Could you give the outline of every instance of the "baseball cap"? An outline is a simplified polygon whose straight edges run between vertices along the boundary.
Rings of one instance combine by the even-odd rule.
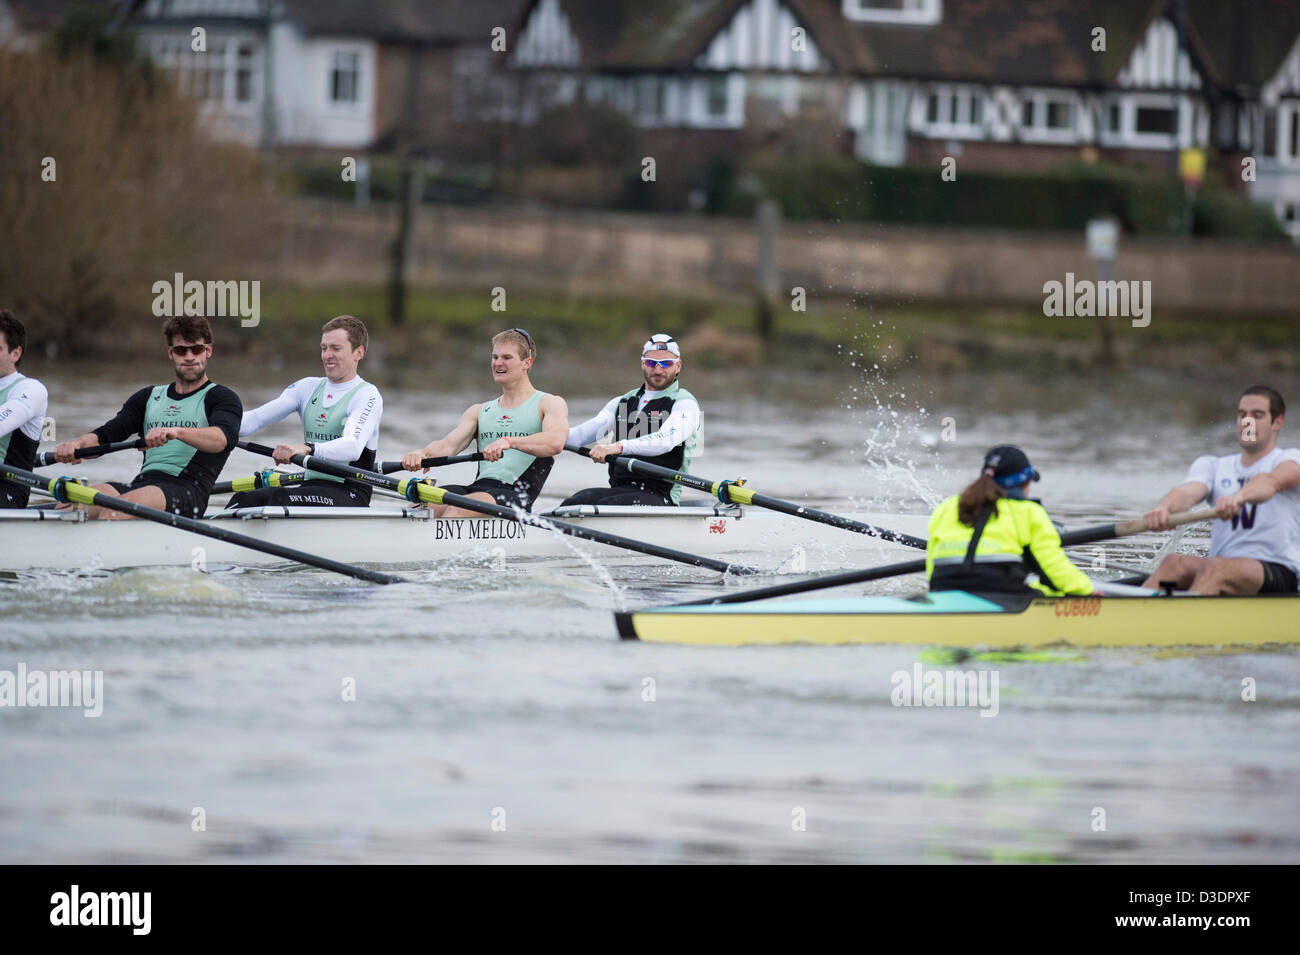
[[[642,350],[643,357],[647,354],[657,351],[669,351],[680,359],[681,353],[679,345],[671,335],[661,334],[652,335],[644,344]]]
[[[990,475],[1000,487],[1007,488],[1017,487],[1027,482],[1040,480],[1040,474],[1031,464],[1026,454],[1016,446],[998,446],[991,449],[985,456],[983,464],[983,473]]]

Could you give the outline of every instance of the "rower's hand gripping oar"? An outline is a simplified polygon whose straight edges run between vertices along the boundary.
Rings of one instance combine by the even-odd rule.
[[[396,491],[414,503],[445,504],[528,525],[556,531],[563,534],[725,573],[752,574],[761,573],[757,568],[728,563],[548,518],[544,519],[529,513],[449,492],[427,480],[398,479],[369,470],[347,466],[312,455],[296,454],[291,460],[302,467]],[[273,448],[241,440],[238,446],[255,453],[271,455]]]
[[[167,525],[271,555],[372,582],[384,584],[403,582],[402,578],[314,555],[222,528],[211,522],[156,509],[101,492],[67,477],[48,478],[20,469],[6,466],[0,472],[0,479],[25,486],[50,495],[58,501],[103,507],[157,523]]]
[[[614,453],[605,459],[622,467],[632,474],[640,474],[672,482],[711,494],[723,503],[761,507],[922,550],[927,547],[924,539],[857,521],[817,509],[775,498],[756,492],[735,481],[712,481],[689,474],[652,464],[637,458]],[[566,450],[590,457],[590,449],[566,444]]]
[[[144,449],[146,446],[143,438],[133,440],[80,448],[74,452],[74,456],[79,459],[86,459],[124,450],[137,449]],[[53,451],[45,451],[37,454],[34,466],[40,467],[49,466],[57,463]]]
[[[267,469],[248,476],[217,483],[213,488],[212,495],[255,490],[267,487],[289,487],[299,485],[306,480],[306,472],[283,472]],[[469,454],[422,459],[422,467],[429,468],[482,460],[481,452]],[[385,474],[404,470],[401,461],[384,461],[377,464],[376,469]],[[354,481],[345,481],[347,483],[371,486],[365,482]]]
[[[483,456],[480,451],[467,454],[426,458],[421,461],[421,468],[427,468],[447,466],[460,463],[483,461]],[[406,470],[400,461],[384,461],[377,464],[375,469],[385,474]]]
[[[702,605],[746,602],[883,579],[913,573],[925,572],[926,560],[918,559],[911,561],[854,571],[843,572],[791,583],[753,589],[687,602],[676,606]],[[1062,546],[1071,546],[1136,535],[1148,530],[1141,519],[1088,527],[1061,535]],[[1204,509],[1171,515],[1167,523],[1170,528],[1194,522],[1214,519],[1216,515],[1213,509]]]

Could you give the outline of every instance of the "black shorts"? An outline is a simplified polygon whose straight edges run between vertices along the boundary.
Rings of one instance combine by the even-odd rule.
[[[1259,593],[1296,593],[1298,581],[1296,572],[1288,566],[1274,562],[1260,561],[1265,575]]]
[[[455,494],[466,495],[477,492],[484,492],[490,494],[496,503],[503,506],[530,511],[540,489],[532,490],[528,484],[522,482],[510,484],[491,478],[480,478],[468,485],[442,485],[443,490]]]
[[[30,495],[30,489],[24,486],[20,486],[5,482],[0,482],[0,509],[9,509],[26,508]]]
[[[243,507],[274,506],[369,507],[371,496],[371,488],[324,480],[311,480],[285,487],[268,487],[234,493],[226,505],[226,509]]]
[[[672,499],[639,487],[621,486],[623,487],[604,487],[588,488],[575,493],[564,500],[560,506],[598,505],[615,506],[673,506]]]
[[[158,487],[163,493],[165,498],[165,510],[188,517],[202,517],[207,507],[208,494],[189,482],[180,480],[169,475],[152,472],[146,472],[139,475],[129,484],[118,482],[106,482],[121,494],[148,486]]]

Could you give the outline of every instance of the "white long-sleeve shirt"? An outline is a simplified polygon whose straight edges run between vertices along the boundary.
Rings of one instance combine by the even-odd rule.
[[[700,428],[701,414],[698,403],[690,398],[681,398],[674,402],[672,410],[659,429],[651,434],[622,439],[623,453],[645,457],[658,456],[683,443]],[[618,418],[618,406],[625,398],[621,395],[610,400],[597,415],[570,429],[567,443],[581,446],[593,443],[613,443],[617,442]],[[663,393],[646,390],[638,403],[638,410],[644,409],[645,405]]]
[[[327,409],[343,399],[349,402],[343,433],[339,438],[316,444],[315,454],[325,459],[346,463],[358,459],[365,449],[377,450],[383,406],[382,397],[375,386],[357,376],[346,382],[335,384],[327,381],[321,404]],[[309,400],[323,379],[319,377],[306,377],[290,385],[275,399],[243,414],[239,436],[244,437],[281,420],[296,411],[302,419]]]
[[[0,390],[4,389],[20,378],[24,378],[23,382],[13,389],[0,407],[0,437],[19,430],[29,438],[39,442],[48,405],[48,393],[46,387],[38,380],[25,377],[17,371],[0,378]]]

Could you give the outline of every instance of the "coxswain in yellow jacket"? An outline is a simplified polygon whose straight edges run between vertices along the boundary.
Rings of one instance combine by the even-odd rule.
[[[933,513],[929,522],[926,569],[930,590],[960,590],[997,593],[1090,595],[1094,592],[1090,579],[1073,565],[1062,549],[1060,536],[1040,501],[1025,496],[1030,482],[1041,479],[1023,451],[1013,446],[998,446],[986,454],[981,475],[960,494],[944,500]],[[1026,584],[1027,574],[1038,574],[1039,584]]]

